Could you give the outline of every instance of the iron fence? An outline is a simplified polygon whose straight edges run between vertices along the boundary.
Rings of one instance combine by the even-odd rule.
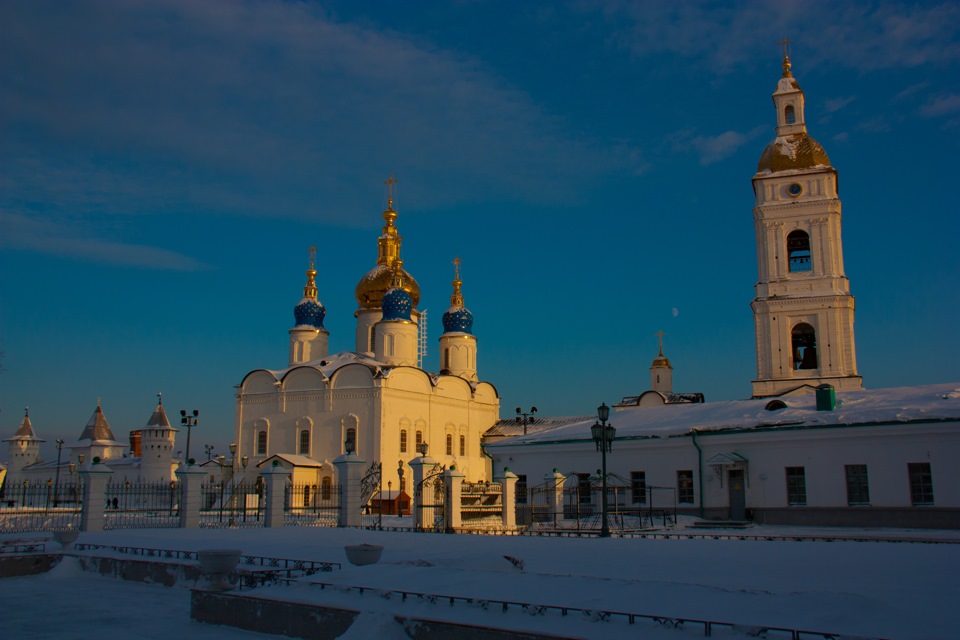
[[[21,484],[5,483],[3,493],[0,499],[0,532],[12,533],[65,530],[70,529],[79,529],[81,520],[83,487],[80,478],[55,484],[51,481],[25,481]]]
[[[259,477],[256,482],[224,482],[206,483],[201,486],[201,503],[200,526],[210,528],[245,527],[262,527],[264,523],[264,511],[265,503],[263,483]]]
[[[525,502],[516,505],[517,524],[533,531],[556,530],[589,534],[601,530],[603,489],[601,476],[582,473],[569,473],[560,488],[549,482],[530,488]],[[622,531],[639,530],[676,524],[676,488],[635,484],[614,474],[607,474],[608,523],[611,528]]]
[[[290,526],[320,526],[335,527],[339,525],[339,514],[341,491],[340,486],[328,482],[320,485],[312,484],[288,484],[285,491],[284,502],[284,524]]]
[[[136,482],[109,482],[105,492],[104,529],[157,528],[179,527],[180,485],[178,481]]]

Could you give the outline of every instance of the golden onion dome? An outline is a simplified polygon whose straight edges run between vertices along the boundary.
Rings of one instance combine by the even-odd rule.
[[[793,135],[775,138],[765,149],[758,163],[758,174],[765,171],[776,172],[789,170],[808,169],[823,166],[830,166],[830,159],[821,145],[806,133],[798,133]]]
[[[672,368],[672,367],[668,358],[661,354],[653,360],[651,367],[658,368]]]
[[[383,298],[387,291],[392,288],[394,269],[386,264],[378,264],[361,278],[355,290],[355,295],[360,309],[375,309],[381,307]],[[414,307],[418,306],[420,299],[420,287],[413,277],[401,267],[399,268],[403,280],[402,287],[410,296]]]

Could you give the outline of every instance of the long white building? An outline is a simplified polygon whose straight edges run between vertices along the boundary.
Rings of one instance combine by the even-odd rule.
[[[759,278],[753,303],[757,371],[750,400],[704,403],[702,394],[672,393],[673,368],[661,351],[651,367],[652,390],[622,399],[610,420],[618,432],[607,462],[617,488],[612,498],[619,509],[677,508],[681,512],[707,518],[801,524],[960,527],[960,394],[960,383],[865,391],[857,368],[854,340],[854,302],[844,270],[837,172],[822,146],[806,133],[805,97],[784,56],[783,72],[773,95],[777,134],[764,150],[752,181]],[[550,486],[562,474],[570,487],[595,485],[601,460],[591,436],[592,420],[537,419],[525,435],[503,421],[488,433],[485,444],[497,472],[506,467],[521,477],[519,485],[534,494],[538,485]],[[595,490],[582,492],[582,503],[599,500]],[[596,512],[600,506],[584,503],[583,508]]]

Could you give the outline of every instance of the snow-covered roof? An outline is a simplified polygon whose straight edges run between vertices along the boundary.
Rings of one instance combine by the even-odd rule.
[[[319,468],[323,467],[323,463],[318,462],[306,456],[293,454],[278,453],[259,463],[258,467],[268,466],[272,465],[272,459],[278,458],[296,467],[304,467]]]
[[[526,428],[526,434],[532,434],[554,429],[558,427],[593,419],[589,416],[545,417],[534,416],[529,418]],[[521,423],[517,423],[516,418],[500,419],[484,433],[484,437],[511,437],[523,435],[525,430]]]
[[[177,430],[172,428],[164,409],[161,400],[158,404],[144,428],[147,429],[164,429],[176,431]]]
[[[115,442],[115,438],[98,402],[97,407],[79,438],[79,441],[89,440],[97,444],[101,444],[99,441]]]
[[[838,406],[832,411],[817,411],[815,394],[778,397],[787,407],[771,411],[766,408],[771,399],[762,399],[669,405],[644,408],[628,408],[611,415],[610,423],[616,427],[616,438],[655,438],[685,435],[692,431],[711,432],[812,427],[864,425],[882,423],[904,423],[930,421],[960,421],[960,382],[932,385],[846,392],[836,394]],[[590,428],[597,418],[592,417],[571,424],[491,443],[492,447],[591,439]]]
[[[29,441],[44,442],[46,441],[35,436],[29,416],[28,410],[25,410],[25,415],[13,437],[4,440],[5,442],[18,441]]]

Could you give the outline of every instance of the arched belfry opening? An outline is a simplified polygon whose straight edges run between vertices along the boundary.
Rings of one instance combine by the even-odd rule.
[[[794,369],[799,370],[818,369],[818,361],[816,339],[816,333],[814,327],[806,323],[800,323],[793,328],[792,333],[792,341]]]
[[[787,244],[789,272],[807,272],[811,271],[811,256],[809,235],[805,231],[799,230],[795,230],[787,236]]]
[[[787,105],[784,111],[784,118],[785,124],[796,124],[796,114],[793,105]]]

